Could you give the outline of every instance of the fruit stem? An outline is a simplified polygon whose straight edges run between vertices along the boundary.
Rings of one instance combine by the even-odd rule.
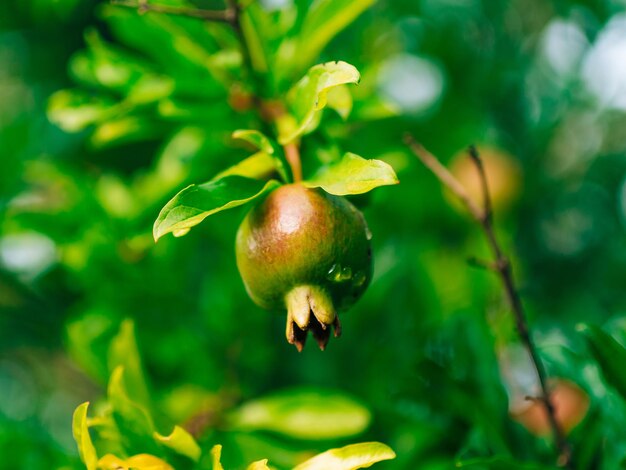
[[[290,142],[284,146],[284,150],[286,159],[290,166],[292,171],[294,182],[298,183],[302,181],[302,168],[299,148],[295,142]]]

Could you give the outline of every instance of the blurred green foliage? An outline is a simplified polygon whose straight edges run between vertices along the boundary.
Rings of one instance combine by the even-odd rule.
[[[237,36],[225,25],[165,15],[145,14],[90,0],[0,2],[0,468],[83,468],[72,433],[72,415],[77,406],[88,400],[91,420],[136,401],[151,411],[145,421],[166,437],[176,424],[203,437],[198,441],[207,460],[215,443],[223,445],[222,462],[228,470],[266,458],[278,468],[290,468],[320,452],[358,442],[379,441],[390,445],[398,457],[375,468],[444,470],[461,460],[466,468],[551,468],[555,456],[549,438],[536,438],[511,418],[509,411],[537,392],[532,371],[519,347],[497,278],[466,266],[468,256],[488,256],[478,229],[445,198],[436,180],[403,148],[402,135],[407,129],[446,162],[472,142],[511,154],[523,173],[515,201],[497,209],[496,222],[513,260],[538,347],[550,375],[575,381],[592,399],[587,417],[569,436],[577,469],[618,469],[626,459],[624,373],[619,362],[626,339],[626,91],[626,18],[621,0],[544,1],[414,0],[347,1],[269,0],[252,2],[244,19],[253,25],[255,81],[243,71]],[[342,318],[345,333],[323,353],[309,346],[300,354],[284,341],[284,317],[259,310],[248,298],[234,265],[234,234],[247,209],[239,208],[210,217],[180,240],[167,235],[155,245],[151,227],[164,203],[187,184],[204,182],[250,155],[251,146],[230,137],[237,128],[267,130],[250,106],[251,94],[282,97],[314,63],[334,60],[352,63],[362,74],[347,121],[335,110],[325,111],[318,129],[301,140],[305,175],[349,152],[392,164],[402,184],[353,199],[363,209],[374,237],[375,276],[364,298]],[[132,419],[123,445],[168,456],[168,446],[136,429]],[[304,420],[326,416],[334,430],[314,423],[298,434],[287,419],[293,406],[276,398],[303,399]],[[219,2],[197,0],[197,8],[223,8]],[[125,412],[114,412],[116,427],[124,427]],[[337,405],[318,412],[320,400]]]

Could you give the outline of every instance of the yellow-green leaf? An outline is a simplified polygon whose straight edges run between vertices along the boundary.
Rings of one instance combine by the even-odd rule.
[[[314,440],[340,438],[355,435],[365,430],[369,424],[371,417],[370,412],[363,406],[355,400],[341,393],[325,390],[303,388],[305,389],[290,389],[268,396],[247,402],[233,413],[231,423],[234,428],[244,430],[265,430],[280,433],[294,438]]]
[[[295,467],[294,470],[352,470],[362,468],[367,468],[380,461],[393,459],[397,456],[394,451],[386,445],[378,442],[366,442],[329,450],[310,459]]]
[[[124,380],[129,398],[134,401],[145,406],[149,406],[149,395],[142,367],[139,353],[135,337],[133,320],[127,319],[122,322],[119,332],[112,340],[109,347],[108,356],[108,360],[109,370],[113,371],[119,366],[123,366],[124,372]]]
[[[171,434],[167,436],[164,436],[155,432],[154,436],[157,441],[180,454],[188,457],[194,461],[198,461],[201,455],[201,449],[191,434],[184,429],[178,426],[175,426]]]
[[[264,459],[251,463],[247,468],[247,470],[270,470],[270,467],[266,464],[268,464],[268,459]]]
[[[221,456],[222,446],[220,445],[216,445],[214,446],[213,446],[210,452],[212,461],[212,470],[224,470],[224,469],[221,463]]]
[[[174,470],[173,467],[166,462],[159,458],[149,454],[138,454],[124,460],[112,454],[107,454],[98,461],[98,468],[102,470]]]
[[[276,166],[276,162],[274,157],[265,152],[258,152],[253,155],[243,160],[237,164],[225,170],[217,175],[215,179],[220,179],[230,175],[237,175],[249,178],[260,179],[264,179],[272,175],[277,170]]]
[[[339,195],[347,195],[362,194],[380,186],[398,184],[399,181],[392,167],[383,161],[372,159],[368,160],[352,153],[346,153],[339,161],[323,168],[311,178],[303,182],[307,187],[313,188],[320,187],[330,194]]]
[[[97,466],[97,454],[89,433],[87,422],[87,413],[89,402],[85,402],[77,407],[73,415],[73,421],[72,426],[73,436],[77,444],[80,457],[87,468],[87,470],[96,470]]]
[[[351,83],[358,83],[361,76],[355,67],[343,61],[336,61],[317,65],[311,68],[307,73],[289,92],[287,98],[288,107],[293,120],[284,119],[278,122],[279,130],[279,143],[284,144],[288,143],[299,137],[307,128],[314,118],[315,114],[327,105],[327,92],[334,87]]]

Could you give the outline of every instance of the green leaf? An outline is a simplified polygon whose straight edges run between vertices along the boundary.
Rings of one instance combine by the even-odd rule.
[[[73,420],[72,429],[74,438],[77,444],[80,457],[82,461],[86,466],[88,470],[96,470],[98,460],[95,448],[90,437],[87,422],[87,413],[89,402],[85,402],[77,407],[73,415]]]
[[[235,165],[225,170],[217,175],[215,179],[220,179],[232,175],[237,175],[249,178],[262,179],[269,177],[277,170],[276,165],[276,161],[274,157],[264,152],[258,152]]]
[[[626,370],[623,366],[626,362],[626,349],[611,336],[595,325],[582,325],[578,329],[583,335],[590,351],[592,355],[597,362],[607,382],[612,386],[626,399]]]
[[[270,162],[267,157],[256,154],[246,160],[226,171],[219,175],[222,176],[229,174],[238,174],[243,176],[247,176],[259,179],[269,176],[275,170],[284,182],[292,182],[291,171],[281,149],[276,147],[275,143],[262,133],[256,130],[236,130],[231,137],[248,142],[264,153],[271,155],[273,162],[270,168]],[[254,166],[259,167],[259,171],[251,170]],[[245,168],[239,168],[242,164]]]
[[[85,34],[85,38],[88,48],[72,57],[70,64],[70,73],[79,81],[90,86],[98,86],[124,94],[139,80],[153,73],[145,61],[109,44],[93,29],[89,29]]]
[[[53,94],[50,98],[48,104],[47,112],[49,120],[62,129],[67,132],[77,132],[110,116],[116,113],[117,109],[112,102],[101,99],[94,98],[82,92],[73,90],[62,90]]]
[[[272,144],[269,138],[264,135],[264,134],[257,130],[235,130],[232,135],[233,138],[245,141],[256,147],[259,150],[271,155],[275,152],[274,146]]]
[[[292,141],[302,134],[313,120],[316,113],[327,105],[327,93],[331,88],[350,83],[358,83],[361,76],[355,67],[343,61],[337,61],[317,65],[311,68],[307,73],[289,92],[287,98],[288,106],[294,122],[283,119],[278,121],[279,131],[279,143],[286,144]]]
[[[457,468],[474,468],[482,470],[553,470],[557,467],[551,467],[535,463],[528,463],[516,461],[506,457],[495,456],[497,457],[479,458],[458,462],[456,465]]]
[[[122,365],[124,372],[124,382],[127,388],[127,392],[130,399],[142,405],[148,407],[150,402],[148,390],[135,337],[134,324],[130,318],[122,322],[119,332],[111,342],[108,353],[108,364],[110,372]]]
[[[330,450],[316,456],[295,467],[294,470],[325,470],[329,469],[338,470],[350,470],[362,468],[367,468],[380,461],[393,459],[397,456],[392,449],[386,445],[378,442],[368,442],[350,445],[340,448]]]
[[[293,73],[299,73],[315,61],[326,45],[340,32],[349,25],[368,8],[373,4],[375,0],[316,0],[306,11],[306,15],[301,28],[298,39],[298,46],[293,49],[297,52],[291,59]]]
[[[398,184],[399,181],[392,167],[383,161],[374,159],[368,160],[351,153],[347,153],[337,162],[322,168],[311,178],[303,182],[306,187],[313,188],[320,187],[330,194],[339,195],[347,195],[362,194],[380,186]]]
[[[245,403],[231,415],[233,428],[244,430],[263,430],[272,431],[296,438],[314,440],[346,437],[357,434],[365,430],[370,423],[371,415],[367,409],[350,397],[336,392],[316,389],[290,389],[262,398]]]
[[[245,39],[248,49],[253,70],[258,73],[263,74],[268,71],[268,62],[267,58],[269,54],[267,50],[267,45],[263,39],[268,36],[267,32],[271,27],[268,21],[267,14],[258,4],[254,3],[247,6],[241,13],[240,18],[242,33]]]
[[[237,175],[230,175],[199,185],[191,185],[181,191],[164,206],[154,224],[153,233],[155,241],[164,235],[171,232],[176,236],[183,236],[193,227],[201,222],[207,217],[218,212],[243,205],[277,188],[281,184],[274,180],[266,182]]]
[[[201,455],[201,449],[191,434],[190,434],[184,429],[178,426],[175,426],[171,434],[167,436],[164,436],[156,432],[154,434],[155,439],[160,443],[180,454],[188,457],[192,460],[197,462]]]

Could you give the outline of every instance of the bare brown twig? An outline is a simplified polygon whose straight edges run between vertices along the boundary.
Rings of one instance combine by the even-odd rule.
[[[151,4],[144,0],[133,1],[127,0],[111,0],[111,4],[117,6],[135,9],[141,14],[151,12],[192,18],[209,21],[222,22],[232,24],[235,19],[235,13],[232,9],[218,10],[207,10],[163,5]]]
[[[475,265],[486,268],[495,272],[499,275],[514,316],[518,334],[529,354],[533,363],[541,389],[540,401],[544,404],[559,454],[558,464],[567,468],[573,468],[571,450],[564,433],[556,418],[554,406],[550,398],[550,394],[545,367],[539,355],[529,330],[523,305],[515,284],[510,262],[504,253],[497,239],[493,225],[493,213],[487,178],[483,164],[475,147],[469,147],[468,152],[476,166],[480,177],[483,200],[483,208],[479,207],[472,201],[464,187],[438,159],[420,144],[411,135],[406,134],[403,141],[415,155],[466,207],[472,216],[481,227],[485,235],[493,256],[493,263],[475,260],[470,262]]]

